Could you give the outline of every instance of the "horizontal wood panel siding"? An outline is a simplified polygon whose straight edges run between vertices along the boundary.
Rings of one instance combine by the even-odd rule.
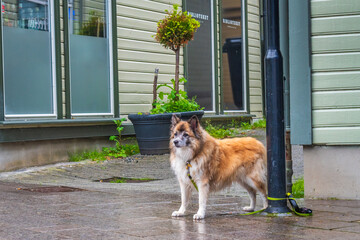
[[[360,1],[356,0],[344,0],[340,1],[334,0],[311,0],[312,56],[312,108],[313,144],[335,145],[360,144],[360,23]]]
[[[159,83],[169,83],[170,79],[174,78],[175,66],[175,54],[170,50],[166,49],[156,42],[152,36],[156,34],[157,21],[164,17],[166,9],[171,10],[174,3],[181,5],[182,0],[156,0],[152,1],[142,0],[117,0],[117,26],[118,48],[118,65],[120,114],[125,115],[130,113],[145,112],[150,110],[152,98],[152,84],[154,76],[154,71],[157,66],[159,69]],[[181,51],[180,68],[180,74],[183,75],[183,57]]]
[[[248,51],[249,73],[249,77],[250,111],[251,114],[255,114],[258,118],[263,116],[262,109],[262,94],[261,71],[261,58],[260,27],[260,19],[259,0],[248,0],[248,7],[247,5],[248,13],[248,28],[247,32],[248,40]]]

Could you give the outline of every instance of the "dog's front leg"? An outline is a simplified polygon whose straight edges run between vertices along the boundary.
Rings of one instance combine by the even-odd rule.
[[[172,217],[179,217],[184,216],[186,209],[190,201],[191,193],[191,188],[190,186],[185,184],[180,178],[179,181],[181,192],[181,205],[178,211],[175,211],[172,213]]]
[[[199,184],[198,188],[199,192],[199,207],[198,211],[193,217],[194,220],[199,220],[204,218],[205,216],[207,202],[209,191],[209,185],[207,184],[202,184],[204,183],[200,184]]]

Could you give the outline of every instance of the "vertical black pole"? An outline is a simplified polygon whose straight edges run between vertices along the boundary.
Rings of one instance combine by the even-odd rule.
[[[279,37],[279,0],[267,0],[266,8],[267,26],[267,40],[268,46],[265,58],[265,69],[266,73],[265,77],[266,87],[266,106],[267,126],[266,130],[267,140],[268,176],[268,196],[271,198],[284,198],[286,194],[285,140],[284,121],[283,73],[282,58],[280,50]],[[289,211],[286,200],[269,200],[269,206],[265,211],[269,213],[288,213]]]

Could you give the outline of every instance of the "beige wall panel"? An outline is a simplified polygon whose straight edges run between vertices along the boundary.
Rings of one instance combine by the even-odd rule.
[[[250,90],[252,94],[250,95],[257,96],[261,96],[262,94],[262,89],[257,87],[251,87],[250,85]]]
[[[175,55],[173,51],[165,48],[158,43],[154,42],[147,42],[134,40],[128,39],[118,39],[118,48],[126,50],[131,50],[148,52],[161,53],[167,54],[169,55],[173,55],[174,60],[175,59]]]
[[[339,52],[343,52],[360,51],[360,33],[355,33],[357,34],[345,34],[320,36],[312,37],[312,52],[315,53],[324,53]]]
[[[141,30],[155,33],[157,28],[157,27],[156,23],[143,20],[134,19],[120,16],[117,16],[117,26],[120,27],[132,29]]]
[[[316,91],[323,90],[351,90],[360,89],[360,71],[347,71],[343,72],[320,72],[313,74],[312,75],[312,89]]]
[[[120,27],[117,27],[117,33],[118,41],[122,39],[126,39],[142,41],[151,42],[156,43],[153,37],[152,36],[156,33],[142,30],[132,29]]]
[[[252,95],[251,97],[250,95],[250,101],[252,105],[259,104],[263,103],[262,102],[262,97],[260,96],[256,96]]]
[[[260,26],[259,22],[248,22],[248,29],[255,30],[255,31],[259,31],[260,33]]]
[[[151,104],[152,102],[153,97],[152,94],[133,94],[121,93],[119,97],[120,104]]]
[[[120,82],[124,82],[141,83],[148,83],[152,84],[154,79],[154,71],[153,73],[149,73],[131,72],[119,71],[118,77]],[[162,74],[161,68],[159,71],[158,80],[158,84],[162,84],[164,83],[169,84],[171,79],[175,78],[173,74]]]
[[[360,32],[360,15],[351,15],[347,16],[328,17],[322,18],[315,18],[311,20],[311,30],[313,35],[329,34],[350,33],[356,33]]]
[[[261,51],[260,48],[256,47],[253,47],[249,46],[248,51],[249,54],[252,55],[260,56],[261,55]]]
[[[132,1],[126,0],[117,0],[117,4],[131,7],[135,8],[148,10],[151,11],[160,13],[164,13],[165,10],[169,10],[171,9],[173,4],[176,4],[181,5],[181,1],[177,0],[173,1],[169,0],[165,1],[158,1],[138,0],[130,0]]]
[[[125,50],[120,50],[122,49],[118,50],[118,58],[119,60],[130,61],[143,62],[154,63],[173,64],[175,70],[175,56],[173,55],[165,54],[153,53],[137,51]],[[184,62],[182,57],[180,57],[180,58],[180,63]]]
[[[155,23],[160,19],[164,18],[165,17],[165,13],[157,13],[157,12],[140,9],[135,8],[131,7],[124,6],[118,5],[117,8],[117,15],[120,16],[124,17],[137,19],[149,21]]]
[[[256,47],[260,48],[260,41],[259,39],[255,39],[249,38],[248,41],[249,39],[248,44],[248,46],[251,47]]]
[[[360,1],[356,0],[320,0],[322,1],[316,0],[312,0],[311,5],[311,13],[312,17],[329,16],[343,15],[354,14],[360,14]]]
[[[322,54],[313,54],[312,57],[312,67],[313,71],[325,71],[346,70],[351,70],[360,69],[360,52],[356,52],[352,53],[344,53]]]
[[[145,112],[149,112],[149,111],[151,108],[152,107],[151,104],[120,104],[120,110],[121,114],[127,114],[132,113]]]
[[[162,73],[169,74],[174,74],[175,70],[175,66],[169,65],[170,64],[150,63],[137,62],[129,61],[120,61],[118,62],[119,66],[119,71],[141,72],[148,73],[153,73],[155,69],[155,68],[159,68],[162,72]],[[184,67],[180,66],[180,73],[182,76],[183,72],[183,68]]]
[[[257,80],[250,80],[249,83],[249,87],[252,88],[260,88],[261,90],[261,81]]]
[[[248,62],[249,61],[251,63],[260,63],[261,61],[261,60],[260,56],[255,55],[251,55],[249,54]]]
[[[341,109],[319,110],[314,110],[312,114],[313,126],[314,127],[330,127],[334,126],[334,127],[338,126],[347,127],[356,126],[360,126],[360,108],[356,108],[354,109]]]
[[[343,145],[347,145],[358,144],[359,142],[360,131],[360,127],[328,127],[324,128],[314,128],[313,131],[313,143],[316,144],[320,144],[339,145],[339,144]]]
[[[319,92],[315,92],[312,94],[313,108],[314,110],[319,109],[329,109],[334,108],[332,109],[351,108],[360,108],[360,90],[355,90],[351,91],[331,91]],[[360,118],[358,121],[360,122]]]
[[[120,93],[125,93],[148,94],[152,94],[153,90],[153,84],[149,83],[150,84],[140,83],[132,83],[120,82],[119,85]],[[170,92],[170,89],[166,87],[163,87],[159,89],[158,92],[162,91],[163,92]]]

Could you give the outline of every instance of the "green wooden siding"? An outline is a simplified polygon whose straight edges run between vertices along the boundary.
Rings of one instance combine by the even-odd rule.
[[[331,144],[335,145],[360,144],[360,32],[360,1],[356,0],[329,0],[323,1],[311,0],[311,30],[312,35],[311,39],[312,49],[312,110],[313,144]]]
[[[157,0],[153,1],[139,0],[117,0],[117,22],[118,54],[119,98],[121,115],[125,115],[130,113],[145,112],[151,108],[152,98],[152,84],[154,76],[154,71],[157,66],[159,69],[159,83],[169,83],[169,80],[174,77],[175,67],[175,56],[173,52],[164,48],[154,40],[152,36],[156,33],[157,21],[164,17],[166,9],[171,10],[174,3],[181,5],[181,0]],[[180,74],[183,74],[183,65],[180,68]],[[183,62],[182,55],[179,62]]]
[[[248,77],[249,79],[250,109],[250,113],[256,115],[258,118],[263,116],[262,109],[263,109],[262,104],[262,92],[261,69],[261,53],[260,30],[260,17],[259,0],[248,0],[247,12],[248,16],[248,28],[247,32],[248,40],[248,59],[249,73]]]

